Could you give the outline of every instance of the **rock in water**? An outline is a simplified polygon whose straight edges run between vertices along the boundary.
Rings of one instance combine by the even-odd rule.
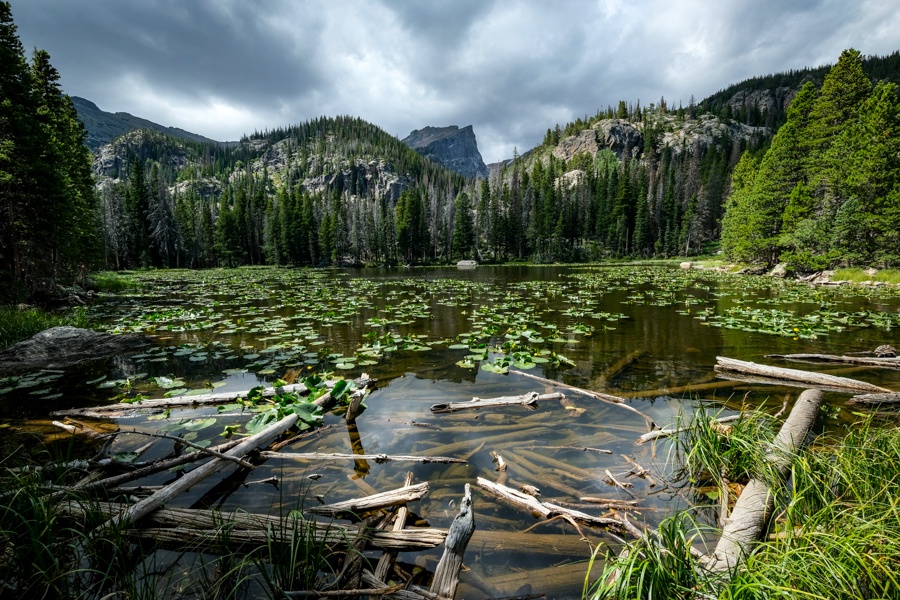
[[[121,335],[114,335],[68,326],[47,329],[0,352],[0,375],[45,368],[57,369],[65,368],[87,361],[139,350],[151,344],[145,336],[135,334]]]
[[[457,126],[442,127],[426,127],[422,129],[412,131],[402,142],[427,158],[451,170],[468,177],[488,178],[488,170],[478,150],[473,127],[471,125],[461,128]]]

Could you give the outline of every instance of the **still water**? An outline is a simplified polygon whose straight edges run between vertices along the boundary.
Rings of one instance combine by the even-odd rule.
[[[309,462],[270,460],[243,479],[225,474],[195,487],[171,505],[270,513],[354,498],[402,486],[408,471],[416,482],[430,482],[430,494],[411,506],[413,521],[447,528],[456,513],[465,483],[473,484],[477,532],[467,550],[458,598],[497,597],[539,593],[552,597],[580,597],[588,557],[599,543],[615,552],[620,542],[605,532],[582,528],[586,538],[564,521],[543,522],[478,490],[475,478],[539,487],[542,499],[597,515],[608,515],[580,498],[599,497],[638,502],[628,519],[651,526],[697,499],[679,486],[670,443],[634,444],[648,426],[639,414],[509,372],[511,368],[583,388],[621,396],[661,427],[690,416],[700,405],[727,415],[748,406],[775,411],[796,398],[801,389],[738,383],[714,385],[716,355],[825,372],[835,365],[800,365],[765,357],[773,353],[840,353],[870,350],[883,343],[898,345],[900,292],[886,288],[815,288],[779,280],[657,267],[521,267],[324,270],[252,269],[195,272],[177,271],[137,274],[140,288],[106,297],[90,310],[110,332],[144,332],[153,338],[154,348],[64,373],[40,373],[0,383],[0,397],[12,431],[52,431],[41,427],[48,410],[101,403],[114,398],[248,389],[295,373],[356,377],[365,372],[378,381],[354,426],[331,414],[324,418],[325,429],[291,446],[287,451],[464,457],[466,464],[428,464],[343,460]],[[122,420],[113,426],[168,432],[218,444],[223,427],[247,421],[245,414],[193,409]],[[431,404],[529,393],[565,392],[567,399],[544,402],[534,409],[521,406],[433,415]],[[828,416],[819,427],[836,432],[857,418],[844,407],[849,395],[828,394]],[[856,368],[849,376],[900,390],[900,371]],[[406,569],[434,569],[440,549],[399,556]],[[162,439],[140,457],[146,461],[169,454],[173,444]],[[133,450],[147,441],[121,436],[109,451]],[[143,485],[161,485],[177,476],[169,473],[142,480]],[[633,476],[634,462],[652,473],[652,479]],[[492,452],[502,456],[509,469],[499,473]],[[632,487],[613,487],[609,474]],[[275,476],[279,484],[254,483]]]

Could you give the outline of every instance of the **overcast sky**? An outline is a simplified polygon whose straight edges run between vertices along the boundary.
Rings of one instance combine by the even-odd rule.
[[[514,146],[521,152],[540,143],[547,128],[625,101],[647,104],[664,96],[670,105],[701,98],[748,77],[834,62],[844,48],[853,47],[866,54],[886,54],[900,48],[900,4],[895,0],[531,0],[356,0],[11,0],[14,18],[27,53],[35,47],[49,51],[66,93],[87,98],[106,111],[128,113],[221,140],[235,140],[245,133],[297,123],[319,116],[350,115],[362,117],[401,138],[423,126],[473,125],[485,163],[511,157]]]

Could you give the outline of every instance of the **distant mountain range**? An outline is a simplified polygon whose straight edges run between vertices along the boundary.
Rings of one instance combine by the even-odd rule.
[[[181,139],[197,142],[221,143],[194,133],[189,132],[179,128],[169,127],[123,112],[114,113],[103,111],[94,103],[84,98],[73,96],[72,100],[80,119],[88,132],[87,145],[92,151],[96,151],[102,146],[108,144],[123,134],[136,129],[147,129],[157,131]]]

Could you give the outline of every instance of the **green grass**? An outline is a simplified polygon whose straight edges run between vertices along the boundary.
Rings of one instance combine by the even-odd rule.
[[[777,494],[775,516],[768,539],[759,543],[727,583],[699,568],[689,556],[689,549],[706,531],[684,513],[663,521],[659,529],[626,546],[628,551],[607,559],[603,574],[585,596],[594,600],[618,598],[644,598],[648,599],[717,598],[724,600],[759,600],[775,598],[805,598],[821,600],[851,600],[900,598],[900,499],[897,494],[900,477],[900,430],[894,427],[875,428],[869,421],[856,425],[841,441],[821,445],[795,460],[788,486]],[[700,445],[708,445],[694,433],[694,438]]]
[[[60,326],[88,327],[88,320],[84,309],[80,308],[60,313],[51,313],[38,308],[22,308],[5,306],[0,308],[0,350],[30,337],[48,328]]]
[[[895,285],[900,284],[900,270],[896,269],[885,269],[877,271],[874,275],[867,274],[863,268],[843,268],[835,270],[831,278],[834,281],[848,281],[854,283],[860,283],[866,281],[881,282]]]
[[[140,287],[140,283],[131,273],[121,272],[103,271],[92,274],[90,278],[93,287],[99,291],[106,292],[114,292],[135,289]]]

